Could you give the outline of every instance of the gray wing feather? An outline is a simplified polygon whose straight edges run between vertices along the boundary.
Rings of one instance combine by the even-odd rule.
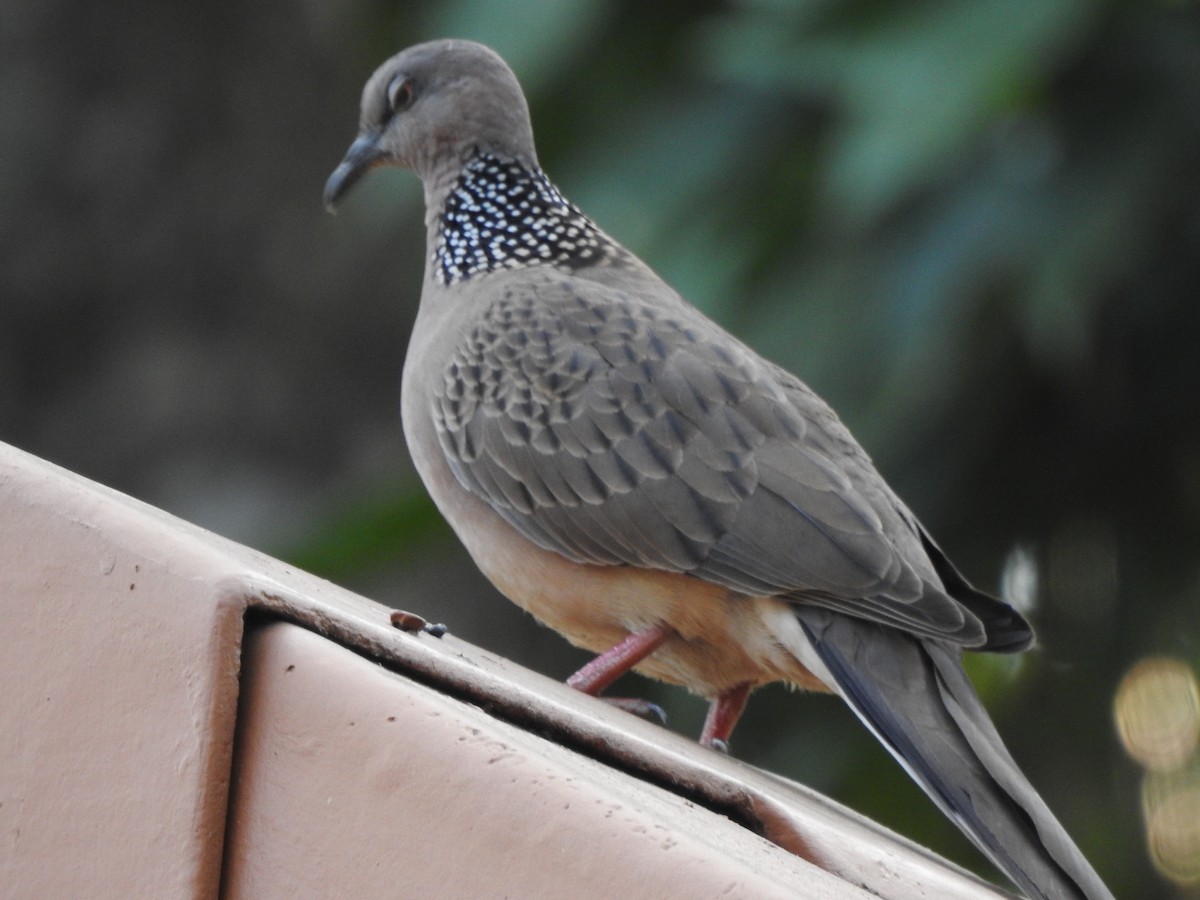
[[[591,283],[584,297],[568,283],[523,295],[511,292],[494,299],[448,363],[432,409],[442,447],[457,479],[538,545],[584,563],[636,565],[688,573],[744,593],[779,595],[971,645],[983,642],[983,625],[943,591],[917,530],[835,415],[798,380],[754,354],[689,307],[655,307]]]

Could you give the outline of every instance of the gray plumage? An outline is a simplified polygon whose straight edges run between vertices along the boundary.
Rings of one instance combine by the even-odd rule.
[[[429,255],[420,311],[405,366],[403,413],[412,456],[433,497],[481,567],[506,594],[581,645],[603,652],[625,635],[667,625],[672,635],[638,667],[718,699],[777,678],[838,691],[935,801],[1012,880],[1036,898],[1111,896],[1011,759],[960,666],[961,650],[1024,650],[1033,636],[1018,612],[972,587],[937,547],[828,406],[791,374],[764,360],[693,308],[565,198],[538,167],[526,103],[509,68],[487,48],[460,40],[414,46],[384,64],[364,87],[360,135],[325,188],[330,206],[370,167],[388,164],[414,168],[425,185]]]
[[[538,545],[583,563],[639,565],[691,574],[747,594],[779,595],[837,609],[971,647],[986,641],[984,623],[943,591],[908,512],[885,486],[827,406],[793,377],[763,361],[708,321],[598,285],[562,279],[526,293],[508,289],[485,307],[444,370],[444,383],[432,399],[441,446],[456,477]]]

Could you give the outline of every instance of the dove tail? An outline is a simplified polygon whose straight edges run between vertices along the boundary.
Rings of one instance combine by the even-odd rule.
[[[1112,900],[1112,895],[1009,755],[960,663],[958,648],[919,639],[887,627],[812,608],[797,610],[801,625],[843,697],[939,807],[1018,886],[1036,900]]]

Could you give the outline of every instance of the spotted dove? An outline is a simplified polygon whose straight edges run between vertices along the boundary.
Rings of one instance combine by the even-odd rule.
[[[888,485],[832,410],[796,377],[764,359],[699,312],[565,198],[538,166],[527,103],[513,73],[493,51],[475,43],[449,39],[411,47],[381,65],[363,88],[359,136],[325,185],[330,209],[368,169],[386,165],[411,168],[424,182],[428,251],[420,308],[403,370],[402,415],[411,456],[429,492],[482,571],[506,596],[578,645],[601,654],[569,682],[595,695],[628,669],[688,688],[712,701],[701,741],[723,747],[753,687],[776,681],[839,694],[936,803],[1012,881],[1035,898],[1109,898],[1110,894],[1009,755],[961,667],[962,650],[1015,651],[1028,647],[1033,635],[1019,612],[970,586]]]

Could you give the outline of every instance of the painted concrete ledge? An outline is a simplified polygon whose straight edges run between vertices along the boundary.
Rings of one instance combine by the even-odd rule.
[[[633,897],[992,898],[1005,895],[819,794],[706,750],[454,638],[400,631],[390,623],[391,610],[0,443],[0,892],[13,897]]]

